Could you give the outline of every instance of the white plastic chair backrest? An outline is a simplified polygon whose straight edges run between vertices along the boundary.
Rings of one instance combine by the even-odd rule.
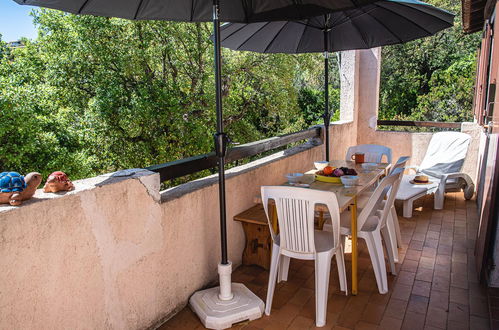
[[[391,208],[393,205],[403,177],[404,172],[404,168],[403,167],[400,167],[393,169],[389,176],[391,176],[397,177],[388,192],[388,197],[386,200],[385,207],[383,208],[381,217],[382,221],[381,225],[384,226],[387,220],[387,218]]]
[[[352,146],[347,150],[346,159],[347,161],[352,160],[351,157],[356,153],[364,153],[364,161],[367,162],[381,163],[383,156],[386,156],[387,163],[392,163],[392,153],[391,149],[385,146],[378,145],[372,144],[361,144],[363,145]]]
[[[336,196],[333,192],[329,192],[303,188],[280,186],[261,186],[262,201],[266,215],[269,220],[269,226],[272,238],[275,242],[277,237],[270,222],[268,207],[269,200],[274,200],[277,211],[279,230],[280,248],[297,253],[311,254],[315,253],[314,230],[314,210],[316,204],[322,204],[326,205],[331,216],[332,223],[334,248],[340,243],[340,219],[338,203]]]
[[[390,173],[393,173],[395,169],[400,168],[405,168],[407,161],[411,158],[408,156],[401,156],[397,161],[391,168]]]
[[[431,176],[440,177],[441,175],[456,172],[460,172],[464,163],[471,137],[471,136],[465,133],[457,132],[438,132],[433,135],[428,146],[425,156],[419,167],[419,171]]]
[[[401,173],[403,173],[403,169],[397,168],[393,173],[382,179],[376,188],[357,218],[358,229],[361,230],[363,226],[370,216],[375,215],[380,217],[380,220],[377,225],[378,229],[385,225],[386,219],[396,194],[389,193],[396,181],[401,179]],[[386,202],[383,207],[381,206],[383,201],[385,201],[386,196]]]

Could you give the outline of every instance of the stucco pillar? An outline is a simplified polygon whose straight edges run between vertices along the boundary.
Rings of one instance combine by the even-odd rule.
[[[340,81],[340,121],[355,121],[355,109],[357,108],[358,78],[358,70],[359,64],[357,51],[343,51],[341,54]]]
[[[356,110],[357,114],[357,130],[362,133],[357,135],[357,143],[360,144],[368,143],[373,140],[376,127],[376,121],[378,113],[380,85],[381,59],[381,48],[376,48],[357,51],[357,58],[359,70],[358,79],[358,102]]]
[[[352,144],[370,143],[375,133],[376,119],[378,110],[381,61],[381,47],[365,50],[345,51],[341,53],[341,58],[340,81],[341,86],[340,103],[340,121],[353,121],[353,128],[350,133],[353,134]]]

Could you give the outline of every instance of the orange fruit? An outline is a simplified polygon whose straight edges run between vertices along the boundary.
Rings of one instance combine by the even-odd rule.
[[[327,166],[323,169],[323,173],[326,175],[331,175],[333,173],[334,169],[334,168],[330,166]]]

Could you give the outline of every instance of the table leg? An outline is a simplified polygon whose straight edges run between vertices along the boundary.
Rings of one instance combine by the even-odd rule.
[[[352,245],[351,249],[352,265],[352,295],[356,295],[358,291],[357,267],[358,266],[357,237],[357,201],[356,196],[351,205],[351,241]]]
[[[271,219],[270,219],[274,233],[277,235],[279,232],[278,224],[277,209],[275,205],[272,205],[270,206],[271,210],[270,215],[271,213]]]
[[[319,211],[318,225],[318,229],[321,230],[323,230],[323,228],[325,220],[324,215],[324,211]]]

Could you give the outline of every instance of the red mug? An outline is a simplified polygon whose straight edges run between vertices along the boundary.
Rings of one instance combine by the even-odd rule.
[[[351,156],[351,159],[355,161],[356,164],[364,163],[365,159],[364,158],[364,153],[356,153]]]

